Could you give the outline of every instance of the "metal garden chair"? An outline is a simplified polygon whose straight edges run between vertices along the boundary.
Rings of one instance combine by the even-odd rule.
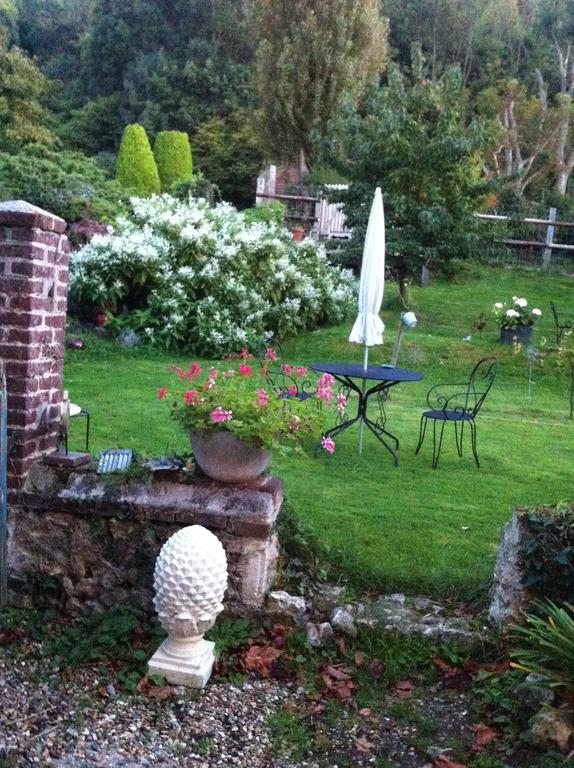
[[[471,446],[476,465],[480,468],[477,452],[475,419],[495,379],[498,367],[497,358],[484,358],[475,365],[467,382],[463,384],[445,385],[437,385],[429,390],[427,397],[427,403],[430,409],[422,414],[419,435],[419,440],[415,453],[418,454],[424,440],[428,421],[433,420],[433,456],[432,467],[437,468],[445,427],[448,422],[454,423],[456,444],[458,455],[462,456],[464,426],[468,423],[471,436]],[[437,440],[437,422],[441,422],[439,435]]]
[[[550,302],[551,309],[555,326],[556,338],[556,346],[560,348],[565,331],[566,332],[574,329],[574,314],[568,314],[563,312],[559,312],[555,306],[554,302]]]

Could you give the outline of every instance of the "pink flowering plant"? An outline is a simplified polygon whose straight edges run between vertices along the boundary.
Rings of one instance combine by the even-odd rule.
[[[242,439],[259,447],[283,452],[300,447],[306,435],[319,432],[320,411],[311,401],[303,402],[295,397],[281,398],[266,379],[264,367],[245,350],[238,359],[227,360],[216,366],[204,366],[193,362],[187,369],[171,365],[168,370],[172,375],[172,383],[159,389],[158,398],[170,405],[172,416],[188,430],[194,432],[217,429],[228,430]],[[297,367],[291,367],[292,371],[297,375]],[[303,373],[306,369],[298,368]]]

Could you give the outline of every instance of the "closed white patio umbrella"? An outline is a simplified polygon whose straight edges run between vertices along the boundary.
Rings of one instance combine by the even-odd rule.
[[[364,370],[368,367],[369,347],[383,344],[384,324],[379,315],[384,293],[385,263],[385,223],[383,201],[381,188],[377,186],[370,213],[364,246],[360,280],[358,307],[358,314],[348,341],[364,345]],[[364,423],[360,422],[359,453],[362,453],[362,447]],[[363,391],[365,387],[365,380],[363,380]]]

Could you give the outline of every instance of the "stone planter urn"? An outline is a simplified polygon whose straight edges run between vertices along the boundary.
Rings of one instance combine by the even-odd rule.
[[[202,526],[196,525],[181,529],[169,538],[162,548],[156,562],[154,577],[154,604],[160,621],[168,635],[148,663],[149,673],[164,676],[168,682],[196,688],[203,688],[210,677],[214,660],[214,643],[203,639],[204,633],[214,625],[217,616],[223,609],[222,601],[227,585],[227,559],[222,544],[214,534]]]
[[[270,463],[272,458],[271,452],[244,441],[230,431],[213,429],[190,433],[191,444],[194,457],[201,470],[211,478],[226,483],[239,483],[253,480],[263,473]]]
[[[520,325],[515,328],[500,328],[500,341],[504,344],[513,344],[515,341],[522,344],[528,344],[531,340],[533,330],[533,326],[529,325]]]

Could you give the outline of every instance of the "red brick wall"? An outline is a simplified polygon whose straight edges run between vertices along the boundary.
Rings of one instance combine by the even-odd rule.
[[[66,223],[62,219],[22,201],[0,202],[0,359],[5,365],[8,394],[8,423],[10,450],[8,461],[8,482],[11,492],[20,489],[31,462],[57,448],[62,385],[68,278],[69,245],[65,233]]]

